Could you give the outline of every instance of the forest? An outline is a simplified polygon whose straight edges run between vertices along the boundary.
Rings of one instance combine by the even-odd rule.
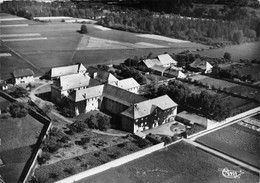
[[[187,40],[199,42],[211,45],[222,44],[229,44],[234,43],[239,44],[246,41],[253,41],[260,36],[260,17],[258,9],[250,9],[247,7],[234,7],[224,6],[210,9],[203,7],[196,7],[187,1],[184,3],[177,3],[173,6],[172,3],[177,1],[161,0],[166,2],[161,5],[175,8],[169,10],[165,7],[158,6],[157,10],[161,9],[176,14],[167,14],[163,11],[157,13],[151,10],[143,9],[137,9],[103,4],[99,3],[97,4],[65,2],[61,3],[57,2],[48,3],[27,1],[19,2],[5,2],[1,4],[1,11],[26,18],[31,19],[35,16],[69,16],[74,17],[96,19],[101,25],[116,29],[133,32],[144,33],[151,33]],[[190,18],[192,17],[200,17],[198,18]]]

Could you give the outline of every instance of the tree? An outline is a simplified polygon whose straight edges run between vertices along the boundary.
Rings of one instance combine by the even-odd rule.
[[[102,131],[106,131],[110,126],[110,121],[108,117],[107,116],[103,116],[99,114],[97,114],[96,117],[98,125],[98,129]]]
[[[85,25],[81,25],[81,30],[79,31],[83,34],[87,34],[88,32],[87,26]]]
[[[243,32],[244,31],[240,30],[236,32],[233,34],[233,41],[239,44],[243,41],[243,35],[244,37]]]
[[[223,57],[228,60],[231,60],[231,54],[229,52],[225,52]]]
[[[12,117],[17,118],[25,117],[28,113],[28,109],[27,108],[24,104],[19,102],[14,102],[16,103],[12,103],[9,107],[9,113],[10,113]]]
[[[28,95],[28,91],[25,89],[21,87],[16,87],[15,90],[10,94],[16,98],[23,97],[27,97]]]

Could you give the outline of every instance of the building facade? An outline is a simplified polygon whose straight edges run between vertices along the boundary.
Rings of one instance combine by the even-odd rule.
[[[12,83],[17,85],[22,84],[27,84],[33,82],[34,82],[34,72],[30,69],[18,69],[20,70],[15,70],[15,71],[11,73],[12,81]]]

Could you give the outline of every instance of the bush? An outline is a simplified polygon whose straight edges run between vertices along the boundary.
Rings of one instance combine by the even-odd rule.
[[[60,143],[56,142],[54,138],[49,138],[45,140],[42,145],[42,150],[46,152],[54,153],[55,152],[60,148],[62,147]]]
[[[58,176],[58,174],[53,172],[49,174],[49,178],[56,179]]]
[[[48,161],[49,159],[50,161],[50,153],[46,152],[44,152],[41,154],[42,155],[38,157],[38,163],[41,165]]]
[[[10,94],[16,98],[23,97],[27,97],[28,95],[28,91],[25,89],[21,87],[16,87],[14,91],[11,93]]]
[[[94,155],[96,157],[100,157],[101,153],[102,152],[95,152]]]
[[[9,107],[9,113],[10,113],[12,117],[17,118],[25,117],[28,113],[28,111],[27,106],[26,106],[23,104],[19,102],[14,102],[16,103],[12,103]]]
[[[81,121],[75,121],[75,122],[71,124],[67,127],[71,128],[69,129],[77,133],[79,133],[85,131],[88,127],[89,126],[85,123]]]
[[[79,145],[83,145],[82,146],[90,142],[90,138],[88,137],[83,137],[83,139],[82,137],[80,141],[77,141],[78,146]]]
[[[113,154],[108,154],[109,157],[113,159],[116,159],[120,154],[120,152],[116,151],[118,152],[111,153]]]
[[[65,172],[71,175],[75,174],[76,172],[76,170],[72,167],[68,168],[65,168],[64,171]]]
[[[227,52],[225,52],[223,57],[228,60],[232,59],[231,58],[231,54]]]
[[[65,135],[62,130],[56,127],[54,127],[50,130],[49,135],[51,136],[60,138],[64,136]]]
[[[164,136],[160,139],[166,144],[164,145],[169,144],[172,142],[172,138],[168,136]]]
[[[68,141],[72,140],[66,135],[64,135],[60,140],[60,142],[64,143],[68,143]]]

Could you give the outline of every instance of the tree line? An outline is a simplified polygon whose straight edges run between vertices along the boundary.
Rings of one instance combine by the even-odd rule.
[[[244,41],[253,40],[258,36],[260,36],[260,26],[259,15],[254,11],[249,10],[247,7],[236,8],[232,8],[225,6],[221,9],[214,9],[210,11],[202,7],[192,8],[189,4],[183,3],[178,3],[173,6],[167,6],[168,7],[173,7],[184,12],[179,12],[174,9],[168,11],[173,14],[164,14],[163,12],[157,13],[145,9],[137,9],[105,5],[92,5],[79,3],[65,2],[61,3],[57,2],[48,3],[29,1],[10,2],[5,2],[1,4],[1,12],[9,13],[30,19],[36,16],[69,16],[73,17],[97,19],[99,24],[113,28],[127,31],[145,33],[151,33],[188,40],[212,44],[226,41],[231,42],[240,43]],[[162,11],[166,8],[167,3],[175,2],[175,0],[169,1],[165,0],[165,4],[161,2]],[[200,18],[187,18],[175,14],[186,16],[198,17]],[[217,17],[208,16],[211,14]],[[216,18],[214,19],[204,19],[206,18]],[[204,14],[198,14],[202,12]]]
[[[204,116],[209,119],[212,119],[217,121],[221,121],[225,119],[231,115],[231,104],[222,100],[220,95],[216,94],[211,94],[205,90],[199,93],[195,93],[191,91],[189,87],[185,84],[178,80],[171,80],[173,81],[169,81],[167,85],[163,84],[158,87],[153,86],[149,86],[147,87],[149,94],[150,95],[145,97],[153,98],[167,94],[172,100],[179,104],[179,106],[186,109],[190,109],[194,110],[198,112]]]

